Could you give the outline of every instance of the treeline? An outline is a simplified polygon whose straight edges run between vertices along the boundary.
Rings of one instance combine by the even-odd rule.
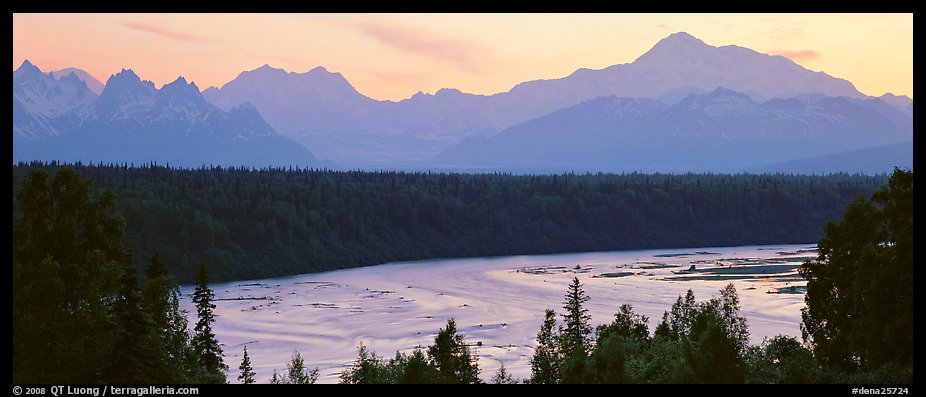
[[[175,169],[154,165],[72,165],[73,169],[92,182],[95,189],[111,189],[118,198],[117,212],[125,218],[127,242],[139,260],[158,254],[181,283],[194,281],[198,262],[209,263],[212,276],[219,280],[259,278],[426,258],[574,252],[604,250],[816,242],[822,235],[821,225],[840,217],[842,209],[857,195],[868,195],[887,180],[887,176],[837,175],[821,176],[696,174],[615,174],[559,175],[462,174],[230,168]],[[53,173],[62,165],[54,163],[14,164],[14,185],[33,167]],[[14,197],[14,221],[20,217],[23,204]]]

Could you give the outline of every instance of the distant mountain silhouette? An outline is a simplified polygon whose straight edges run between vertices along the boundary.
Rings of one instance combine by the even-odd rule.
[[[813,157],[905,141],[912,139],[912,124],[900,123],[900,111],[878,100],[839,97],[811,96],[755,102],[749,96],[722,87],[705,94],[692,94],[670,106],[645,98],[600,97],[509,128],[493,137],[468,139],[436,156],[432,164],[439,167],[518,169],[641,171],[681,172],[694,171],[740,172],[754,166],[802,158]]]
[[[399,102],[373,100],[360,93],[341,75],[317,68],[305,73],[294,73],[266,66],[243,73],[220,89],[212,88],[203,93],[207,100],[225,109],[247,101],[253,104],[279,132],[317,149],[323,158],[330,158],[346,165],[366,161],[381,162],[419,160],[431,157],[441,150],[471,137],[491,136],[503,129],[600,96],[651,98],[671,105],[692,93],[705,93],[720,87],[747,94],[756,102],[816,93],[832,97],[865,98],[850,82],[819,72],[810,71],[782,56],[771,56],[737,46],[713,47],[682,31],[666,37],[632,63],[611,66],[600,70],[580,69],[563,78],[531,81],[518,84],[509,91],[492,95],[474,95],[451,89],[443,89],[434,94],[419,93]]]
[[[94,77],[85,71],[77,68],[70,67],[50,72],[54,77],[58,79],[73,73],[82,81],[86,84],[88,89],[95,94],[98,95],[103,91],[104,84]]]
[[[39,140],[63,134],[75,128],[81,121],[82,114],[85,113],[97,96],[73,73],[58,78],[42,72],[27,59],[13,74],[13,143]]]
[[[774,164],[752,167],[747,171],[761,173],[774,173],[778,172],[800,174],[820,174],[841,172],[850,173],[862,173],[867,174],[890,173],[895,166],[907,169],[913,169],[913,141],[897,143],[811,158],[800,159]]]
[[[141,145],[167,153],[183,153],[185,161],[313,163],[316,157],[290,145],[294,141],[344,168],[389,168],[446,166],[490,170],[500,165],[542,170],[584,169],[593,170],[733,170],[831,154],[912,140],[913,100],[890,94],[875,98],[861,94],[850,82],[807,69],[782,56],[772,56],[737,46],[712,46],[682,31],[665,37],[631,63],[615,65],[598,70],[580,69],[562,78],[522,82],[506,92],[480,96],[445,87],[433,94],[420,92],[402,101],[379,101],[363,95],[342,75],[319,66],[300,74],[266,65],[241,73],[229,83],[203,91],[181,79],[158,89],[129,72],[113,76],[98,97],[89,87],[95,84],[76,69],[65,75],[46,74],[27,61],[14,72],[14,154],[73,155],[78,148],[87,154],[94,139],[132,146],[132,139],[150,139]],[[191,150],[182,142],[199,139],[212,141],[213,151]],[[107,152],[94,153],[93,157],[105,158]]]
[[[155,162],[181,166],[219,165],[278,166],[312,166],[321,164],[305,147],[276,133],[252,106],[243,105],[224,111],[206,102],[195,84],[189,83],[182,77],[158,90],[151,81],[142,81],[132,70],[124,70],[110,77],[98,98],[73,73],[56,81],[50,74],[43,74],[31,64],[26,63],[14,73],[14,160],[46,160],[142,163]],[[43,134],[25,134],[38,124],[37,120],[52,120],[60,127]],[[24,117],[15,117],[19,111]],[[49,98],[54,101],[39,101]]]

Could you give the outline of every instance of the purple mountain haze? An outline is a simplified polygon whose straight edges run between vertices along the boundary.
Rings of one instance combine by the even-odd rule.
[[[573,168],[616,171],[629,170],[741,170],[765,164],[830,155],[912,140],[912,99],[888,94],[878,98],[863,95],[848,81],[809,70],[784,57],[768,55],[737,46],[714,47],[682,31],[665,37],[631,63],[610,66],[599,70],[580,69],[562,78],[524,82],[501,94],[477,95],[446,88],[432,94],[420,93],[399,102],[374,100],[362,94],[342,75],[319,66],[301,74],[265,65],[242,73],[219,88],[211,87],[202,92],[182,77],[158,90],[128,70],[113,76],[96,96],[94,79],[77,68],[66,74],[46,74],[27,61],[14,72],[14,155],[41,153],[71,157],[76,146],[56,146],[60,152],[48,153],[49,142],[117,136],[131,147],[133,134],[173,142],[209,137],[211,144],[250,159],[249,164],[278,160],[314,164],[316,155],[346,168],[447,167],[469,169],[498,169],[563,170]],[[237,159],[212,152],[205,160],[233,164]],[[207,152],[183,150],[175,148],[194,163]],[[273,154],[245,155],[268,150],[289,153],[274,160]],[[163,145],[161,155],[172,156],[171,145]],[[109,154],[100,152],[93,155],[103,160]]]

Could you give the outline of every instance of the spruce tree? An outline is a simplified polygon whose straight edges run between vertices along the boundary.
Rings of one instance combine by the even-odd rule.
[[[437,370],[427,359],[424,353],[420,348],[416,348],[412,353],[405,358],[402,372],[398,380],[399,384],[431,384],[436,382],[437,378]]]
[[[255,383],[255,373],[252,368],[246,346],[244,346],[244,349],[242,361],[239,367],[240,373],[237,379],[243,384],[251,384]]]
[[[97,195],[88,179],[82,179],[71,167],[62,167],[51,178],[46,170],[34,169],[14,186],[13,261],[13,332],[12,370],[14,383],[91,383],[101,381],[101,375],[112,361],[109,354],[114,351],[116,338],[115,316],[112,303],[120,299],[120,276],[129,257],[124,245],[124,221],[116,212],[115,195],[108,189]]]
[[[559,338],[554,329],[556,323],[555,312],[551,309],[546,309],[545,314],[545,318],[537,335],[537,345],[534,350],[534,353],[531,359],[531,374],[530,383],[537,384],[554,384],[559,382],[560,353],[559,342]]]
[[[582,383],[586,381],[587,359],[591,343],[589,336],[591,332],[589,311],[582,305],[590,299],[585,293],[577,277],[574,277],[573,282],[569,285],[564,304],[563,320],[566,327],[560,332],[562,357],[560,369],[560,382],[565,383]]]
[[[801,265],[800,274],[807,280],[806,307],[802,309],[802,333],[804,341],[813,345],[815,356],[827,366],[847,371],[863,370],[872,371],[884,366],[888,373],[908,372],[912,383],[913,343],[913,287],[915,283],[913,276],[913,172],[895,169],[887,184],[871,196],[869,201],[860,196],[846,208],[840,222],[827,224],[824,229],[826,235],[818,241],[818,257]]]
[[[124,267],[120,295],[114,305],[114,311],[116,319],[116,337],[111,356],[111,361],[104,373],[104,380],[109,383],[151,383],[157,366],[156,339],[149,319],[142,310],[138,284],[135,267],[127,263]]]
[[[212,329],[212,324],[215,320],[213,310],[217,307],[213,304],[214,292],[208,286],[208,273],[205,263],[201,262],[198,273],[198,283],[193,296],[193,301],[197,310],[198,319],[194,329],[193,348],[199,364],[203,383],[224,383],[226,366],[223,361],[223,352]]]
[[[160,369],[154,374],[156,383],[182,383],[191,381],[194,375],[192,371],[196,366],[195,359],[188,330],[188,320],[185,311],[180,309],[180,290],[176,281],[167,271],[165,266],[155,254],[145,272],[146,276],[142,295],[145,312],[149,315],[156,336],[161,347],[158,358]]]
[[[428,347],[427,351],[431,363],[437,370],[438,382],[448,384],[466,384],[479,383],[479,370],[477,361],[464,341],[464,335],[457,333],[455,320],[450,318],[445,329],[441,329],[435,337],[434,344]]]
[[[493,377],[491,381],[492,384],[516,384],[519,382],[515,379],[508,373],[504,364],[501,364],[499,368]]]
[[[574,277],[573,282],[569,285],[563,308],[565,311],[562,316],[565,326],[561,334],[562,340],[562,349],[564,354],[568,356],[578,355],[587,356],[590,345],[589,335],[592,329],[589,323],[591,318],[583,304],[590,299],[585,293],[577,277]]]
[[[317,380],[319,372],[317,367],[309,372],[305,366],[304,360],[298,351],[294,351],[290,361],[287,365],[287,372],[282,376],[282,380],[277,383],[292,384],[315,384]],[[273,376],[277,376],[275,372]]]

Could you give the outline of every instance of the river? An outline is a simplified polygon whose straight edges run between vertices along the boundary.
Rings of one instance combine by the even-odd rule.
[[[578,276],[591,300],[587,304],[594,325],[609,322],[621,304],[632,304],[636,312],[649,317],[651,331],[677,298],[691,288],[699,301],[715,297],[726,283],[734,282],[741,300],[741,311],[748,319],[751,343],[758,344],[765,338],[781,334],[800,337],[800,316],[806,283],[795,272],[800,263],[815,256],[814,244],[648,250],[413,261],[269,279],[213,283],[217,301],[215,331],[224,351],[229,381],[236,382],[243,348],[246,344],[259,382],[267,382],[275,369],[283,373],[292,353],[298,349],[310,369],[317,365],[320,371],[319,383],[337,383],[339,373],[356,358],[360,341],[380,355],[390,358],[399,350],[407,352],[417,346],[427,347],[449,318],[455,318],[458,329],[476,349],[483,380],[489,379],[501,363],[517,378],[529,377],[533,342],[542,321],[545,308],[554,308],[559,315],[568,282]],[[191,328],[196,319],[190,297],[192,286],[184,286],[182,307],[189,312]]]

